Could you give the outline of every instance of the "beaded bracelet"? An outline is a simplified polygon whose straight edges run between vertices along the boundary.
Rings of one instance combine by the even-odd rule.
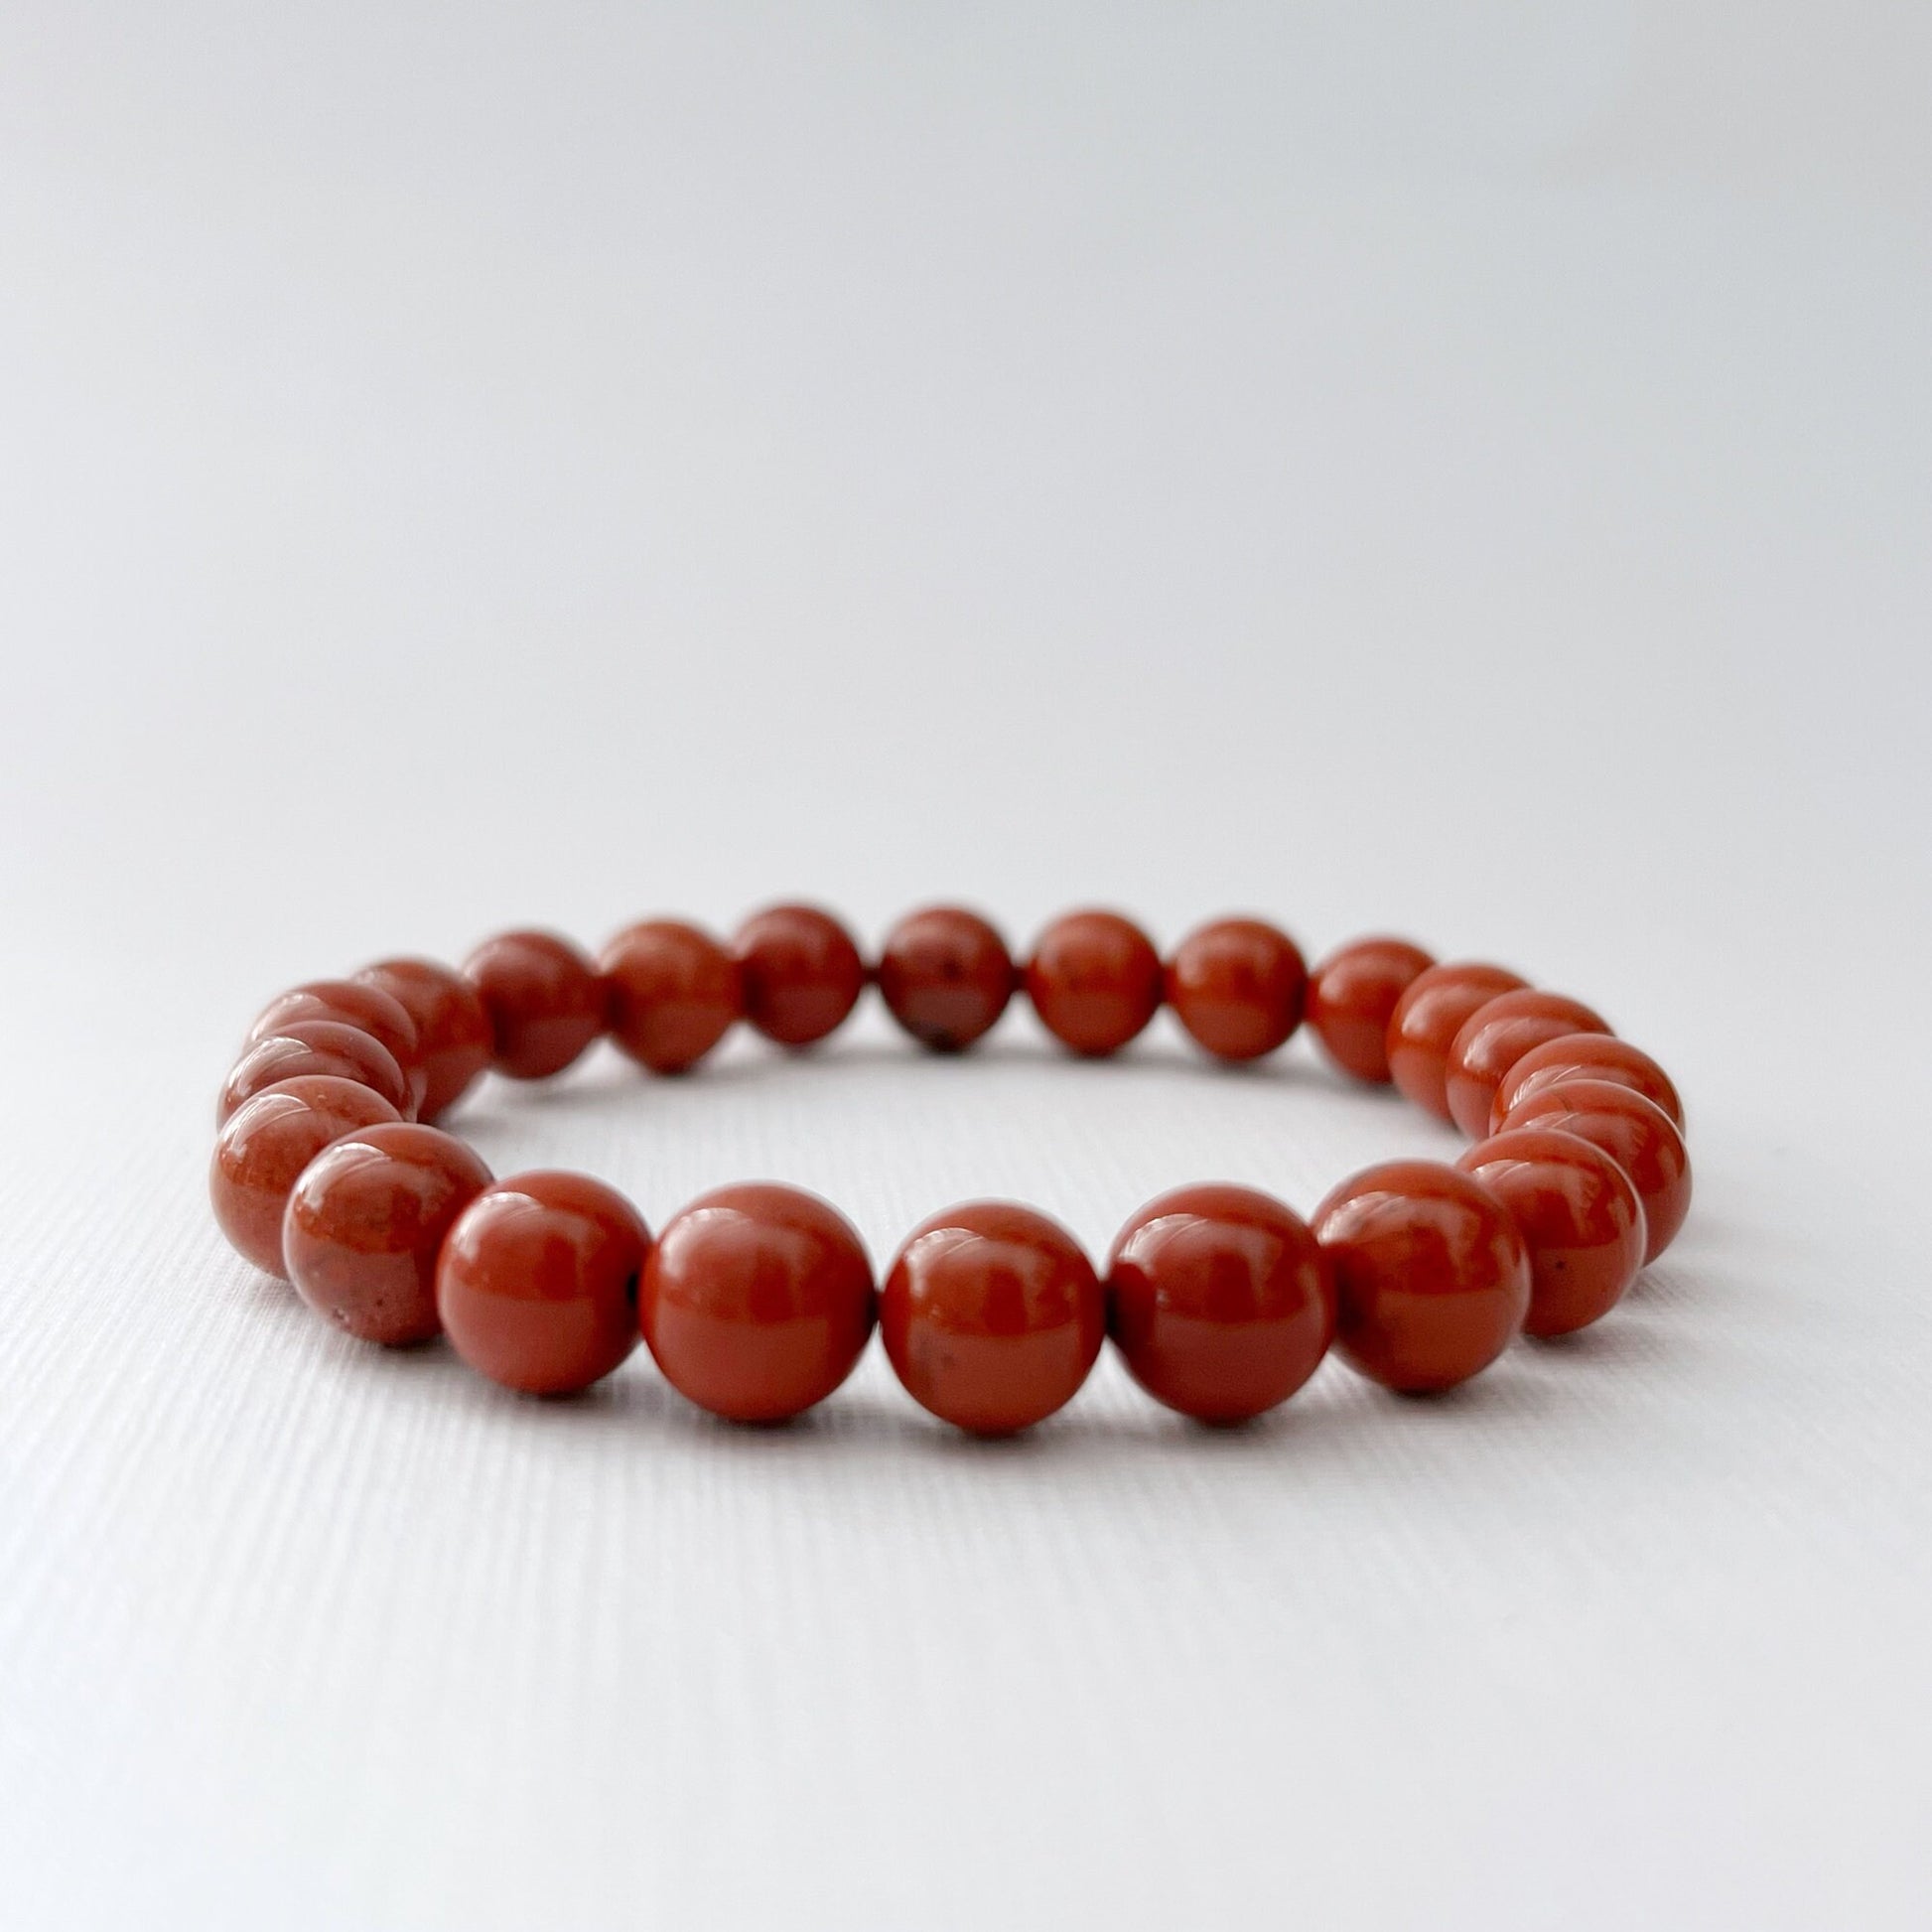
[[[1310,970],[1290,937],[1258,919],[1220,919],[1191,933],[1165,964],[1140,928],[1110,911],[1077,911],[1050,924],[1022,968],[992,925],[962,908],[930,907],[898,923],[870,971],[846,928],[817,908],[785,904],[755,915],[726,947],[689,923],[647,920],[619,934],[596,962],[551,933],[515,930],[484,942],[460,971],[408,958],[293,989],[265,1008],[221,1093],[210,1188],[216,1220],[233,1246],[352,1335],[394,1346],[446,1335],[465,1362],[509,1389],[574,1394],[612,1372],[642,1337],[669,1382],[699,1407],[737,1422],[776,1422],[803,1413],[846,1380],[877,1323],[897,1378],[923,1408],[967,1431],[995,1436],[1030,1428],[1070,1400],[1110,1335],[1133,1378],[1162,1404],[1207,1423],[1236,1424],[1280,1404],[1307,1381],[1332,1342],[1349,1365],[1394,1391],[1451,1388],[1488,1366],[1520,1331],[1553,1337],[1600,1319],[1682,1226],[1692,1190],[1679,1097],[1664,1071],[1586,1007],[1490,964],[1443,963],[1398,938],[1357,939]],[[1373,1166],[1334,1188],[1307,1223],[1270,1195],[1231,1183],[1186,1186],[1150,1201],[1119,1232],[1103,1277],[1055,1220],[1017,1203],[978,1201],[943,1210],[912,1231],[878,1286],[860,1236],[832,1206],[803,1190],[768,1183],[723,1186],[686,1206],[653,1239],[633,1205],[600,1180],[556,1171],[495,1179],[471,1148],[435,1126],[486,1067],[520,1081],[558,1074],[604,1034],[653,1074],[696,1065],[740,1019],[787,1048],[808,1048],[844,1022],[870,981],[905,1032],[934,1052],[969,1049],[1023,987],[1046,1030],[1075,1054],[1109,1056],[1142,1033],[1164,1000],[1201,1049],[1235,1063],[1273,1052],[1307,1020],[1330,1059],[1360,1081],[1389,1085],[1477,1141],[1453,1167],[1412,1159]]]

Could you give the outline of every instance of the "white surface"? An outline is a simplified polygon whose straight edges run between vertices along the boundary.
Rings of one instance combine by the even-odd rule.
[[[10,8],[0,23],[0,843],[7,1102],[0,1112],[0,1895],[23,1926],[1905,1926],[1925,1923],[1932,1333],[1924,1252],[1932,154],[1927,16],[1907,6],[1599,6],[840,11]],[[1122,901],[1164,934],[1232,904],[1280,915],[1315,950],[1368,926],[1502,957],[1594,1001],[1680,1074],[1692,1109],[1700,1204],[1682,1243],[1603,1329],[1430,1406],[1386,1400],[1332,1366],[1274,1423],[1213,1440],[1157,1415],[1111,1367],[1033,1441],[979,1448],[924,1423],[875,1357],[813,1424],[735,1434],[688,1413],[642,1361],[574,1408],[500,1400],[437,1352],[384,1358],[336,1339],[221,1247],[202,1197],[209,1098],[244,1020],[277,985],[404,947],[456,954],[495,924],[546,919],[591,938],[656,908],[727,924],[759,898],[803,893],[845,908],[871,935],[921,897],[981,900],[1020,937],[1067,901]],[[853,1213],[878,1253],[946,1199],[1010,1191],[1061,1213],[1095,1247],[1158,1186],[1217,1173],[1308,1205],[1352,1164],[1449,1137],[1324,1077],[1301,1043],[1262,1076],[1214,1076],[1163,1033],[1114,1067],[1060,1065],[1018,1016],[975,1064],[917,1063],[872,1018],[811,1064],[744,1051],[694,1083],[645,1087],[600,1057],[559,1096],[482,1092],[470,1118],[491,1162],[577,1161],[631,1186],[654,1220],[706,1183],[761,1173],[818,1186]]]

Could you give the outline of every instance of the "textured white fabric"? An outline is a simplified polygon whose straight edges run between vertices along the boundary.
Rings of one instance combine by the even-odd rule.
[[[1924,1250],[1929,509],[1927,30],[1906,8],[1001,9],[946,21],[885,9],[76,9],[25,4],[0,20],[0,1916],[18,1927],[784,1927],[1922,1925],[1926,1901],[1929,1342]],[[910,1408],[877,1357],[807,1425],[744,1434],[694,1417],[641,1359],[580,1404],[513,1402],[434,1350],[387,1356],[340,1340],[222,1247],[203,1196],[211,1096],[248,1014],[280,985],[399,949],[456,955],[494,925],[543,920],[593,939],[650,910],[728,924],[760,898],[804,894],[844,908],[871,938],[922,897],[967,897],[1024,936],[1066,902],[1123,903],[1165,937],[1231,906],[1281,917],[1314,950],[1368,928],[1501,958],[1595,1003],[1682,1078],[1700,1190],[1690,1229],[1610,1322],[1427,1405],[1387,1399],[1333,1365],[1272,1422],[1208,1436],[1157,1413],[1108,1361],[1062,1418],[1014,1445],[956,1441]],[[1020,1014],[969,1063],[921,1062],[869,1013],[830,1052],[795,1062],[741,1044],[695,1080],[647,1084],[602,1054],[552,1093],[481,1089],[466,1118],[492,1164],[577,1163],[630,1187],[654,1221],[704,1185],[761,1173],[817,1187],[852,1213],[877,1255],[947,1200],[1006,1192],[1058,1212],[1095,1250],[1146,1195],[1193,1176],[1252,1180],[1306,1208],[1354,1164],[1451,1137],[1325,1074],[1304,1041],[1250,1076],[1207,1070],[1163,1027],[1115,1065],[1063,1064]]]

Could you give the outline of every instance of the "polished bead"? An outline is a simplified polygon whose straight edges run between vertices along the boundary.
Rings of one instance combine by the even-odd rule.
[[[1390,1021],[1402,996],[1412,982],[1435,963],[1430,954],[1400,938],[1373,936],[1352,941],[1325,957],[1312,971],[1307,997],[1307,1019],[1327,1056],[1344,1071],[1361,1080],[1383,1085],[1391,1080],[1387,1039]]]
[[[410,1105],[402,1110],[411,1116],[419,1110],[427,1083],[417,1028],[407,1008],[380,987],[349,980],[320,980],[303,984],[277,997],[259,1014],[248,1035],[250,1042],[283,1033],[290,1023],[316,1021],[351,1026],[371,1035],[389,1052],[410,1082]]]
[[[853,938],[840,923],[822,910],[808,905],[791,904],[769,907],[747,920],[735,934],[731,949],[740,969],[745,1015],[755,1029],[772,1040],[791,1047],[808,1046],[832,1033],[849,1016],[866,982],[866,968]]]
[[[1006,1010],[1017,975],[1004,938],[985,918],[963,908],[939,906],[915,911],[899,921],[886,939],[877,968],[877,982],[886,1005],[902,1028],[928,1049],[945,1052],[963,1050],[987,1033]]]
[[[1293,1395],[1319,1364],[1335,1326],[1335,1293],[1326,1259],[1307,1225],[1282,1203],[1259,1191],[1231,1184],[1201,1184],[1174,1189],[1144,1206],[1124,1227],[1111,1250],[1107,1282],[1109,1333],[1134,1379],[1164,1405],[1204,1422],[1229,1425],[1260,1415]]]
[[[216,1126],[220,1126],[247,1100],[271,1086],[301,1075],[324,1075],[351,1080],[376,1092],[406,1118],[414,1105],[409,1082],[392,1055],[371,1034],[340,1022],[290,1021],[274,1034],[255,1040],[230,1073],[217,1099]]]
[[[439,1332],[435,1276],[441,1242],[461,1211],[491,1179],[488,1168],[464,1142],[425,1124],[399,1122],[360,1128],[332,1143],[304,1169],[291,1194],[283,1222],[283,1252],[290,1278],[304,1301],[353,1336],[385,1345],[404,1346],[428,1340]]]
[[[404,957],[375,963],[355,977],[390,994],[407,1010],[416,1027],[425,1084],[418,1115],[423,1121],[434,1121],[450,1108],[488,1065],[494,1045],[489,1021],[474,988],[462,976],[437,962]]]
[[[1025,1206],[984,1200],[953,1207],[928,1219],[907,1239],[889,1271],[880,1300],[880,1329],[888,1355],[904,1388],[929,1412],[973,1434],[1004,1435],[1026,1429],[1057,1411],[1077,1392],[1098,1354],[1105,1332],[1104,1294],[1087,1257],[1070,1235],[1051,1219]]]
[[[332,1142],[359,1128],[400,1120],[398,1109],[359,1082],[324,1075],[301,1075],[252,1096],[230,1118],[218,1133],[209,1169],[209,1193],[216,1221],[235,1251],[267,1273],[286,1278],[282,1245],[283,1216],[290,1193],[307,1164]]]
[[[516,930],[494,936],[478,947],[464,964],[463,974],[475,990],[490,1025],[494,1070],[515,1079],[541,1079],[571,1065],[603,1033],[606,1019],[606,988],[595,967],[579,948],[557,935],[538,930]]]
[[[1552,1128],[1573,1134],[1600,1148],[1629,1175],[1643,1204],[1647,1227],[1646,1264],[1663,1253],[1683,1225],[1691,1201],[1692,1181],[1688,1153],[1682,1136],[1665,1111],[1633,1089],[1604,1079],[1574,1077],[1537,1090],[1518,1100],[1502,1122],[1502,1132],[1531,1127]]]
[[[1402,994],[1391,1017],[1386,1039],[1387,1058],[1394,1083],[1407,1098],[1443,1120],[1450,1120],[1447,1091],[1448,1054],[1455,1035],[1469,1016],[1498,994],[1523,987],[1526,983],[1511,971],[1486,963],[1454,962],[1431,967],[1419,974]]]
[[[1516,1060],[1500,1083],[1492,1102],[1489,1129],[1494,1132],[1518,1101],[1559,1081],[1581,1076],[1628,1086],[1663,1109],[1682,1133],[1685,1125],[1684,1108],[1677,1089],[1662,1067],[1646,1052],[1615,1035],[1596,1034],[1570,1035],[1533,1048]]]
[[[693,1403],[722,1418],[745,1423],[775,1423],[802,1414],[841,1386],[861,1356],[875,1321],[875,1291],[870,1263],[858,1233],[832,1206],[808,1192],[768,1182],[726,1186],[701,1196],[666,1223],[645,1264],[640,1295],[640,1324],[645,1341],[666,1379]]]
[[[586,1389],[622,1363],[638,1339],[637,1296],[650,1238],[644,1222],[624,1197],[600,1181],[572,1173],[539,1170],[496,1181],[477,1195],[458,1217],[443,1245],[437,1271],[437,1307],[451,1344],[470,1366],[502,1385],[532,1395],[566,1395]]]
[[[647,920],[630,926],[611,940],[598,961],[609,992],[611,1034],[624,1053],[655,1073],[676,1073],[687,1069],[713,1049],[742,1013],[739,966],[719,942],[695,926],[674,920]]]
[[[1163,994],[1163,973],[1159,956],[1145,933],[1128,919],[1106,910],[1085,910],[1060,917],[1039,936],[1024,974],[1027,992],[1041,1022],[1054,1036],[1076,1053],[1093,1057],[1112,1054],[1139,1035],[1157,1013]]]
[[[1165,968],[1164,995],[1185,1031],[1204,1050],[1218,1058],[1238,1062],[1258,1058],[1281,1046],[1302,1023],[1307,985],[1307,963],[1293,940],[1271,924],[1252,918],[1228,918],[1200,926],[1181,942]]]
[[[1533,1283],[1524,1331],[1542,1338],[1572,1332],[1597,1320],[1617,1303],[1643,1265],[1646,1234],[1643,1207],[1629,1175],[1601,1149],[1571,1133],[1545,1128],[1520,1128],[1484,1140],[1465,1152],[1456,1165],[1483,1184],[1507,1208],[1527,1246]]]
[[[1534,1047],[1572,1034],[1608,1034],[1608,1025],[1588,1007],[1564,995],[1523,987],[1499,995],[1478,1007],[1460,1027],[1450,1044],[1446,1071],[1446,1095],[1453,1123],[1473,1140],[1488,1132],[1491,1107],[1500,1081],[1520,1057]]]
[[[1449,1167],[1420,1161],[1397,1161],[1370,1168],[1338,1185],[1316,1209],[1311,1225],[1334,1270],[1338,1302],[1336,1348],[1358,1371],[1389,1388],[1408,1393],[1439,1392],[1470,1378],[1497,1358],[1520,1329],[1531,1299],[1530,1263],[1523,1239],[1502,1203],[1470,1177]]]

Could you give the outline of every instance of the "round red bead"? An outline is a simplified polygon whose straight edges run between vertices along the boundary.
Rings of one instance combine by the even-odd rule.
[[[1446,1096],[1453,1122],[1464,1134],[1477,1139],[1487,1132],[1492,1104],[1501,1079],[1524,1053],[1536,1046],[1573,1034],[1608,1034],[1607,1024],[1588,1007],[1566,996],[1522,987],[1499,995],[1478,1007],[1461,1026],[1451,1042],[1447,1062]]]
[[[515,1079],[541,1079],[566,1069],[603,1034],[606,1020],[606,989],[593,964],[574,944],[546,931],[518,930],[494,936],[478,947],[466,962],[462,973],[475,990],[490,1025],[493,1065],[497,1071]]]
[[[1124,1046],[1143,1031],[1159,1009],[1163,993],[1163,971],[1157,951],[1143,931],[1129,920],[1110,911],[1092,910],[1067,914],[1052,923],[1039,937],[1024,973],[1027,992],[1043,1026],[1068,1048],[1084,1056],[1106,1056]]]
[[[1417,976],[1402,994],[1391,1017],[1385,1042],[1392,1080],[1407,1098],[1443,1120],[1451,1119],[1447,1092],[1448,1055],[1457,1032],[1473,1013],[1499,994],[1524,987],[1525,981],[1506,969],[1486,963],[1454,962],[1431,967]]]
[[[578,1393],[619,1367],[638,1339],[637,1297],[650,1237],[645,1224],[624,1196],[594,1178],[571,1173],[539,1170],[497,1181],[478,1194],[458,1217],[442,1246],[436,1281],[437,1308],[451,1343],[466,1363],[503,1386],[534,1395]]]
[[[1577,1033],[1532,1048],[1512,1065],[1500,1083],[1492,1103],[1489,1128],[1494,1133],[1518,1101],[1559,1082],[1574,1077],[1599,1079],[1630,1087],[1662,1108],[1681,1132],[1685,1125],[1683,1104],[1676,1088],[1662,1067],[1647,1053],[1612,1035]]]
[[[1388,1028],[1398,1003],[1412,982],[1435,963],[1430,954],[1404,940],[1374,935],[1349,943],[1323,959],[1312,971],[1307,997],[1307,1018],[1327,1056],[1341,1069],[1363,1081],[1386,1085],[1392,1078],[1388,1055]]]
[[[400,1119],[399,1111],[367,1086],[331,1075],[300,1075],[247,1099],[217,1135],[209,1170],[210,1200],[217,1223],[235,1251],[267,1273],[286,1278],[282,1238],[284,1209],[297,1179],[312,1159],[335,1140],[357,1129]]]
[[[488,1168],[465,1143],[431,1126],[401,1121],[359,1129],[331,1144],[305,1168],[289,1198],[283,1225],[283,1251],[291,1281],[307,1303],[352,1335],[381,1344],[400,1347],[428,1340],[439,1332],[435,1277],[440,1244],[461,1211],[491,1179]]]
[[[1233,1424],[1260,1415],[1293,1395],[1315,1369],[1331,1340],[1335,1323],[1335,1292],[1326,1260],[1309,1227],[1286,1206],[1260,1191],[1230,1184],[1202,1184],[1173,1190],[1144,1206],[1123,1228],[1112,1249],[1107,1282],[1109,1332],[1133,1378],[1162,1404],[1206,1423]]]
[[[1502,1132],[1538,1126],[1571,1133],[1600,1148],[1629,1175],[1643,1204],[1647,1231],[1644,1262],[1654,1261],[1666,1249],[1683,1225],[1691,1201],[1692,1175],[1684,1138],[1664,1111],[1632,1088],[1606,1080],[1577,1077],[1534,1091],[1518,1101],[1505,1118]]]
[[[697,1406],[731,1421],[773,1424],[799,1415],[836,1391],[857,1364],[875,1322],[875,1291],[870,1263],[858,1234],[837,1210],[811,1193],[777,1184],[756,1183],[723,1187],[693,1201],[664,1226],[645,1263],[640,1294],[640,1323],[644,1339],[667,1380]]]
[[[289,1021],[278,1032],[256,1039],[230,1073],[217,1100],[216,1125],[221,1126],[248,1098],[288,1079],[305,1075],[322,1075],[351,1080],[376,1092],[406,1118],[414,1104],[409,1081],[390,1052],[372,1035],[343,1023],[322,1021]]]
[[[425,1086],[417,1114],[423,1121],[434,1121],[450,1108],[489,1064],[494,1044],[490,1023],[475,990],[463,977],[443,965],[423,959],[403,958],[376,962],[355,977],[388,993],[405,1008],[415,1025]]]
[[[269,1003],[258,1016],[248,1035],[250,1043],[284,1032],[290,1023],[315,1021],[346,1025],[370,1035],[390,1053],[410,1083],[410,1102],[402,1111],[412,1115],[421,1108],[426,1079],[417,1028],[407,1008],[379,987],[351,980],[318,980],[293,988]]]
[[[974,1202],[948,1209],[926,1221],[908,1238],[890,1269],[880,1299],[880,1330],[889,1357],[903,1386],[927,1411],[973,1434],[1004,1435],[1027,1429],[1054,1413],[1076,1393],[1098,1354],[1105,1332],[1105,1295],[1085,1254],[1065,1230],[1043,1214],[1010,1202]]]
[[[1358,1371],[1389,1388],[1410,1394],[1445,1390],[1473,1376],[1495,1360],[1521,1328],[1530,1302],[1531,1270],[1523,1238],[1503,1204],[1466,1174],[1432,1162],[1396,1161],[1367,1169],[1332,1190],[1316,1210],[1312,1227],[1334,1270],[1338,1302],[1336,1348]]]
[[[1218,1058],[1237,1062],[1255,1059],[1280,1047],[1302,1023],[1308,976],[1304,957],[1292,939],[1272,925],[1252,918],[1229,918],[1204,925],[1187,936],[1175,950],[1165,970],[1165,997],[1184,1029],[1201,1047]]]
[[[599,961],[609,992],[611,1034],[621,1050],[651,1071],[665,1074],[685,1071],[712,1050],[742,1014],[739,966],[720,943],[697,927],[673,920],[648,920],[633,925],[611,939]]]
[[[1600,1148],[1570,1133],[1546,1128],[1522,1128],[1494,1136],[1469,1149],[1456,1164],[1499,1199],[1517,1224],[1529,1253],[1532,1282],[1525,1331],[1542,1338],[1567,1333],[1594,1322],[1615,1306],[1643,1265],[1646,1236],[1644,1210],[1631,1178]]]
[[[770,907],[747,920],[734,937],[732,949],[740,970],[746,1018],[764,1036],[792,1048],[809,1045],[831,1034],[851,1013],[867,980],[865,966],[854,939],[838,921],[816,907],[795,904]]]
[[[1017,975],[1008,949],[998,930],[980,916],[963,908],[941,906],[919,910],[900,920],[886,938],[876,975],[882,998],[899,1025],[924,1046],[936,1051],[959,1051],[971,1045],[992,1028],[1008,1006]]]

